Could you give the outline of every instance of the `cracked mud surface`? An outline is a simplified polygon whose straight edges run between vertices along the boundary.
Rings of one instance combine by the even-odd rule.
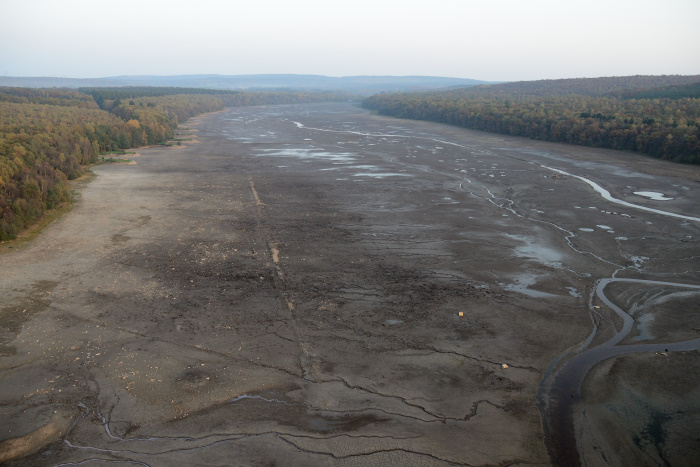
[[[230,109],[186,123],[196,130],[198,143],[178,148],[143,148],[135,165],[95,167],[98,176],[82,191],[80,204],[29,245],[0,255],[0,442],[26,435],[59,419],[73,423],[68,434],[7,465],[101,465],[117,461],[137,465],[545,465],[550,463],[537,396],[539,387],[590,338],[589,347],[610,339],[621,326],[620,318],[593,295],[598,280],[612,276],[700,285],[699,224],[615,205],[578,180],[552,172],[542,164],[597,181],[619,200],[697,217],[699,168],[666,164],[627,154],[502,137],[433,124],[378,117],[344,103]],[[696,370],[673,383],[673,375],[697,364],[697,350],[660,357],[651,351],[616,357],[597,365],[584,386],[573,417],[584,462],[620,463],[615,440],[646,459],[691,459],[693,440],[678,434],[692,428],[698,409]],[[633,314],[635,327],[625,343],[663,343],[700,337],[696,290],[616,282],[606,291],[610,299]],[[610,414],[629,406],[654,408],[649,424],[637,417],[622,421]],[[652,201],[633,194],[641,190],[664,192],[673,201]],[[671,394],[682,398],[684,408],[659,402]],[[650,371],[664,375],[666,387],[643,377]]]

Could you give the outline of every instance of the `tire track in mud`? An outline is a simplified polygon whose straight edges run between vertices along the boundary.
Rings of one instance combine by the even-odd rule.
[[[289,312],[290,320],[296,339],[300,349],[299,364],[302,374],[302,379],[306,381],[315,382],[318,380],[315,376],[319,370],[318,358],[315,357],[310,350],[308,344],[304,339],[295,315],[296,310],[294,302],[287,292],[287,284],[284,272],[280,263],[279,256],[279,249],[271,242],[268,230],[265,224],[263,210],[265,204],[261,201],[255,186],[252,176],[248,176],[248,181],[250,190],[255,203],[256,219],[268,251],[269,256],[272,261],[267,263],[273,272],[274,282],[277,293]]]

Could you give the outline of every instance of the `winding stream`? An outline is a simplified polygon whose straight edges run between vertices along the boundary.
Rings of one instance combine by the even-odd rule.
[[[537,400],[545,427],[545,432],[552,462],[556,465],[580,465],[573,422],[573,408],[581,399],[580,388],[587,374],[597,364],[609,358],[632,353],[645,352],[684,351],[700,349],[700,338],[679,342],[646,344],[618,345],[632,330],[635,320],[625,311],[613,303],[605,294],[605,289],[610,283],[621,282],[693,289],[700,290],[700,285],[638,279],[618,278],[614,277],[599,280],[594,293],[623,320],[623,327],[607,342],[576,354],[554,373],[554,369],[570,350],[556,358],[548,367],[540,383]],[[606,200],[624,206],[670,217],[699,222],[700,218],[669,212],[627,202],[613,197],[608,190],[589,179],[541,164],[543,168],[578,179],[589,185]],[[597,329],[596,327],[581,348],[586,347],[594,339]]]
[[[700,222],[700,218],[680,214],[656,209],[631,203],[612,197],[609,191],[592,181],[584,177],[576,175],[557,169],[542,165],[540,166],[544,168],[558,173],[576,178],[588,184],[605,199],[614,203],[628,207],[663,215],[687,220]]]
[[[605,294],[605,289],[610,283],[621,282],[693,289],[700,290],[700,285],[613,277],[598,281],[595,293],[600,299],[623,319],[623,326],[611,339],[600,345],[577,354],[569,360],[552,376],[553,368],[561,359],[562,355],[551,364],[541,382],[538,394],[538,404],[544,420],[546,436],[552,460],[555,465],[579,465],[579,460],[573,423],[573,407],[581,400],[580,387],[587,373],[597,364],[609,358],[626,354],[641,352],[687,351],[700,349],[700,338],[680,342],[624,345],[617,345],[631,332],[635,320],[626,312],[611,301]],[[592,339],[595,332],[588,340]]]
[[[581,399],[581,386],[587,374],[595,365],[609,358],[627,354],[643,352],[686,351],[700,349],[700,338],[680,342],[619,345],[632,331],[635,319],[624,310],[613,303],[605,294],[606,287],[611,283],[620,282],[700,290],[700,285],[639,279],[616,278],[614,273],[610,278],[601,279],[596,283],[595,294],[623,320],[623,326],[614,336],[604,343],[592,348],[587,348],[596,336],[597,325],[585,341],[559,355],[547,368],[539,385],[537,401],[544,425],[547,446],[554,465],[579,466],[580,462],[573,422],[573,408]],[[542,168],[577,179],[589,185],[605,200],[630,208],[688,221],[700,222],[700,218],[635,204],[613,197],[609,191],[590,179],[538,163]],[[467,148],[463,145],[425,136],[372,133],[307,127],[301,123],[294,121],[296,127],[317,131],[357,134],[363,136],[422,139]],[[526,218],[511,206],[496,203],[494,194],[483,184],[482,188],[490,195],[486,199],[500,208],[508,210],[518,217]],[[594,254],[580,251],[569,241],[574,234],[550,222],[538,221],[547,223],[568,234],[567,242],[577,252],[591,255],[601,261],[614,264]],[[571,358],[558,368],[560,362],[573,354]],[[479,196],[460,185],[461,190]],[[659,200],[671,200],[662,196],[651,199]],[[593,313],[598,313],[593,309],[592,296],[590,306]],[[399,163],[405,167],[411,164]],[[471,180],[461,178],[471,184]]]

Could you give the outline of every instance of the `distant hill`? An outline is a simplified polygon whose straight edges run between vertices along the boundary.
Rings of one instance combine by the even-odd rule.
[[[687,86],[700,83],[700,75],[636,75],[634,76],[566,79],[555,79],[531,81],[510,82],[477,87],[469,90],[482,94],[487,94],[491,96],[550,96],[561,95],[606,96],[616,96],[640,94],[654,88]]]
[[[485,81],[469,79],[428,76],[363,76],[331,77],[318,75],[275,74],[231,75],[200,74],[196,75],[154,76],[149,75],[137,76],[123,76],[89,79],[35,77],[0,77],[0,86],[41,87],[65,87],[69,88],[90,87],[145,86],[191,87],[208,89],[239,90],[245,89],[266,90],[342,90],[355,93],[366,94],[393,91],[413,91],[437,89],[461,86],[472,86],[489,83]]]
[[[36,88],[50,88],[54,87],[63,88],[94,87],[101,87],[120,86],[120,83],[105,78],[85,79],[50,77],[16,77],[0,76],[0,87],[13,87]]]

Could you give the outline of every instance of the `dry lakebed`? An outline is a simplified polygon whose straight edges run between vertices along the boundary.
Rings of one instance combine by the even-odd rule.
[[[232,108],[198,117],[183,125],[196,141],[179,147],[141,148],[134,164],[94,166],[96,176],[80,190],[76,207],[29,243],[0,245],[0,461],[9,466],[172,465],[690,465],[700,460],[700,167],[677,165],[632,154],[481,133],[438,124],[380,117],[347,103]]]

